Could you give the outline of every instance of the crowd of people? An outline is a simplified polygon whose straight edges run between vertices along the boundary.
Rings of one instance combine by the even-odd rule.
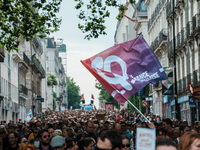
[[[134,112],[127,110],[106,112],[101,110],[93,111],[69,110],[63,111],[47,111],[41,114],[38,114],[28,122],[23,122],[19,121],[15,123],[12,120],[8,123],[1,121],[0,136],[0,150],[135,150],[140,148],[136,146],[136,140],[137,128],[150,128],[156,130],[156,135],[155,144],[156,150],[196,150],[200,149],[200,136],[199,132],[200,126],[200,122],[195,122],[193,127],[188,125],[187,121],[180,121],[169,118],[162,118],[158,116],[146,116],[148,121],[144,119],[144,117]]]

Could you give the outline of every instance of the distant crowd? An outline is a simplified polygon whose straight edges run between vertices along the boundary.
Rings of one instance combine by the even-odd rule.
[[[106,112],[101,110],[93,111],[69,110],[64,111],[47,111],[41,114],[38,114],[28,122],[24,122],[20,121],[15,124],[12,120],[8,123],[1,121],[0,134],[0,150],[134,150],[138,149],[136,142],[137,128],[148,128],[156,130],[155,147],[156,150],[196,150],[200,149],[200,123],[195,121],[194,126],[189,126],[187,121],[174,120],[171,118],[163,118],[156,116],[145,115],[148,120],[136,112],[132,112],[128,110],[114,111]]]

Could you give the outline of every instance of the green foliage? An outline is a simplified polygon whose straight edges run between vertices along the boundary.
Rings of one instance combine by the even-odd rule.
[[[49,86],[53,86],[58,84],[58,83],[55,76],[49,73],[47,75],[47,85]]]
[[[20,42],[19,39],[20,37],[28,41],[32,39],[37,35],[40,37],[45,37],[47,33],[48,34],[58,31],[61,23],[61,19],[56,17],[56,15],[59,11],[62,0],[38,0],[40,1],[32,0],[0,0],[0,27],[1,31],[0,42],[0,47],[5,47],[9,51],[14,50],[18,51],[18,46]]]
[[[105,23],[105,19],[109,17],[110,15],[110,11],[109,13],[108,7],[117,7],[121,13],[116,17],[119,21],[122,18],[124,13],[127,8],[124,6],[120,4],[118,0],[103,0],[105,1],[99,0],[91,0],[87,3],[84,3],[83,0],[73,0],[77,2],[77,6],[76,4],[75,8],[80,11],[78,18],[83,21],[83,24],[78,23],[78,27],[83,33],[87,33],[85,37],[85,38],[89,40],[92,38],[98,38],[100,34],[101,35],[105,35],[106,34],[105,30],[106,28]],[[129,0],[129,4],[130,2],[131,4],[135,3],[135,0]]]
[[[73,79],[74,78],[67,77],[67,82],[68,98],[68,108],[69,110],[71,105],[73,109],[79,109],[80,107],[81,98],[80,93],[80,87],[76,85],[76,84]]]
[[[104,87],[96,80],[95,87],[99,90],[100,90],[99,96],[99,100],[102,104],[103,101],[109,102],[113,102],[114,106],[114,107],[119,108],[120,106],[118,102],[114,99]]]

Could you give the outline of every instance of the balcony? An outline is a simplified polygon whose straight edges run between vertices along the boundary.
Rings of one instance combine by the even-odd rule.
[[[189,82],[193,84],[192,79],[192,74],[190,72],[187,76],[187,83]],[[188,84],[187,85],[187,90],[188,88]]]
[[[32,40],[33,44],[33,46],[39,53],[40,54],[44,53],[43,52],[43,47],[40,40],[38,36],[36,35],[34,39]]]
[[[21,61],[21,57],[18,52],[14,51],[12,53],[12,57],[15,62],[18,63]]]
[[[28,90],[24,85],[20,84],[19,88],[19,92],[23,94],[28,95]]]
[[[195,36],[200,35],[200,14],[196,14],[193,18],[193,26],[194,34]]]
[[[192,33],[193,35],[193,22],[191,21],[190,20],[187,24],[187,37],[189,41],[191,41],[193,36]]]
[[[4,47],[0,47],[0,62],[4,62],[5,55],[5,51]]]
[[[200,85],[200,70],[197,70],[193,71],[193,86],[196,87]]]
[[[44,69],[42,65],[41,65],[39,61],[36,57],[35,55],[36,54],[32,55],[32,59],[31,64],[34,70],[36,70],[37,73],[40,73],[42,78],[45,78],[45,74],[46,74]]]
[[[164,28],[160,31],[159,36],[159,40],[158,41],[159,45],[164,41],[168,42],[166,41],[167,39],[167,30],[168,29]]]
[[[183,45],[187,40],[186,27],[184,27],[183,29],[182,27],[181,34],[181,45]]]
[[[26,62],[27,65],[30,65],[30,60],[24,52],[23,53],[23,61]]]
[[[187,83],[188,85],[187,79],[185,76],[183,79],[183,92],[187,91]]]

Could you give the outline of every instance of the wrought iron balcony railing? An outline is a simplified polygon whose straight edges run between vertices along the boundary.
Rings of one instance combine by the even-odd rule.
[[[27,55],[23,52],[23,58],[24,62],[28,63],[26,64],[29,65],[30,65],[30,60]]]
[[[187,39],[186,28],[185,26],[183,29],[182,27],[181,34],[181,44],[185,43]]]
[[[27,95],[28,94],[28,90],[24,85],[20,84],[19,91],[19,92],[24,94]]]
[[[193,18],[193,28],[195,32],[200,32],[200,14],[196,14]]]
[[[191,21],[190,20],[187,24],[187,36],[188,40],[192,35],[193,31],[193,22]]]
[[[36,54],[32,55],[32,64],[37,71],[40,72],[42,78],[45,78],[45,73],[46,75],[44,68],[43,67],[40,63],[38,59],[37,59],[35,55]]]
[[[164,28],[160,31],[159,36],[159,42],[158,40],[159,46],[161,42],[167,40],[167,30],[168,29]]]

